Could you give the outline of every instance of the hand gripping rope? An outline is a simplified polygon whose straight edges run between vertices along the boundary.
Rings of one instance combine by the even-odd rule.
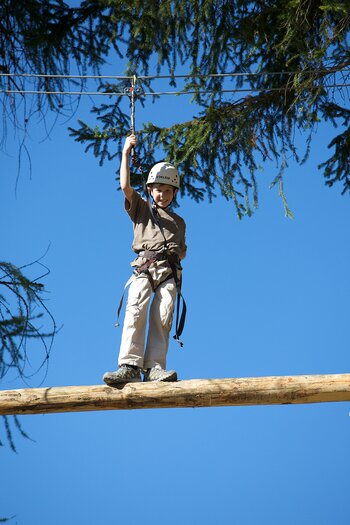
[[[166,237],[162,226],[157,208],[151,204],[144,174],[144,170],[138,155],[133,147],[131,154],[133,166],[134,164],[142,175],[144,188],[150,213],[154,223],[159,227],[164,240],[164,250],[161,252],[147,251],[142,256],[147,260],[141,267],[136,269],[125,285],[123,293],[117,311],[117,319],[116,326],[119,326],[119,318],[124,298],[125,292],[128,287],[138,275],[143,274],[149,279],[153,292],[156,290],[152,277],[148,269],[151,264],[158,260],[167,260],[172,273],[164,280],[161,284],[167,280],[173,278],[175,282],[177,290],[177,300],[176,311],[175,332],[174,339],[179,343],[180,347],[184,347],[180,337],[184,328],[187,309],[186,304],[181,292],[182,282],[182,278],[178,276],[177,260],[174,254],[168,253],[168,249]],[[130,130],[132,134],[135,134],[135,105],[136,97],[143,92],[140,87],[137,87],[137,78],[134,74],[131,86],[125,88],[124,92],[129,96],[131,107],[131,123]],[[180,314],[180,303],[182,299],[182,309]]]

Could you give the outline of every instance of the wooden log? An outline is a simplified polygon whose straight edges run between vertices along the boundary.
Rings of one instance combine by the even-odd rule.
[[[282,376],[227,379],[199,379],[179,381],[175,383],[130,383],[118,388],[112,388],[104,385],[88,386],[75,386],[21,389],[0,391],[0,415],[36,414],[66,412],[157,408],[204,407],[318,403],[350,401],[350,374],[327,375]]]

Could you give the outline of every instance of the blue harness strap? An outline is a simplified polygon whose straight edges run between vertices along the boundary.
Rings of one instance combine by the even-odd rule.
[[[117,317],[116,321],[115,326],[116,327],[120,326],[119,320],[120,314],[122,307],[126,290],[135,279],[136,277],[133,273],[132,275],[128,280],[125,285],[124,288],[119,304],[117,311]]]

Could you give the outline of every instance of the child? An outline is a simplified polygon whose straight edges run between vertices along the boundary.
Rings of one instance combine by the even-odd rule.
[[[131,382],[141,381],[141,369],[144,375],[144,381],[177,381],[177,375],[174,370],[166,371],[166,358],[177,290],[181,277],[181,269],[180,260],[186,256],[185,231],[185,223],[183,219],[168,209],[176,195],[180,184],[179,176],[176,168],[169,163],[163,162],[156,164],[150,171],[147,181],[147,190],[153,201],[153,206],[144,200],[130,185],[129,154],[136,145],[137,141],[135,134],[126,138],[122,154],[120,173],[120,182],[125,198],[125,208],[133,223],[134,231],[133,249],[138,255],[131,265],[135,268],[133,280],[130,285],[125,316],[117,371],[104,373],[103,379],[107,385],[114,386]],[[145,349],[146,324],[149,304],[154,291],[154,296],[150,309],[147,341]]]

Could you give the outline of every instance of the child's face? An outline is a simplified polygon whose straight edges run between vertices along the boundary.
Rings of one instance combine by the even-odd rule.
[[[165,184],[155,184],[150,188],[150,192],[155,202],[159,207],[164,208],[170,205],[175,196],[177,190],[172,186]]]

